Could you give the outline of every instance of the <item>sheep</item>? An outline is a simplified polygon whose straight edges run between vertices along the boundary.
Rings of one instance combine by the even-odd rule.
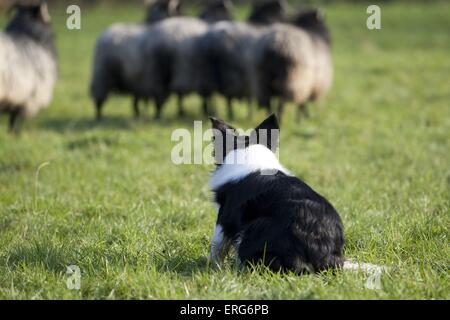
[[[152,24],[161,20],[165,19],[169,17],[176,16],[180,15],[180,2],[177,0],[150,0],[145,2],[148,9],[147,12],[147,16],[145,20],[146,24]]]
[[[252,12],[248,18],[248,20],[250,23],[262,25],[269,25],[278,22],[282,21],[286,18],[285,16],[287,11],[289,7],[287,0],[266,0],[262,1],[255,1],[253,7]]]
[[[146,29],[144,25],[120,24],[115,24],[109,28],[97,39],[94,57],[92,77],[90,85],[90,92],[95,104],[97,121],[101,120],[102,116],[102,108],[108,96],[112,92],[122,94],[126,94],[130,93],[134,95],[134,106],[135,117],[139,116],[138,100],[136,97],[135,86],[138,82],[141,71],[141,58],[139,52],[139,39]]]
[[[178,114],[182,117],[184,113],[183,102],[184,96],[190,93],[196,92],[198,80],[197,74],[198,65],[195,58],[198,50],[197,43],[199,37],[206,33],[210,26],[208,22],[212,23],[216,19],[231,19],[229,0],[219,0],[209,5],[201,15],[202,19],[191,17],[175,17],[164,20],[154,26],[146,35],[146,39],[143,49],[145,60],[145,72],[146,76],[143,82],[144,86],[143,92],[154,95],[155,99],[156,109],[155,119],[160,119],[162,108],[165,101],[170,93],[175,93],[178,98]]]
[[[273,97],[279,97],[278,115],[281,120],[285,102],[290,101],[298,104],[297,117],[301,112],[307,115],[306,102],[314,101],[324,96],[331,86],[333,73],[332,61],[330,51],[331,42],[329,32],[318,10],[312,9],[299,14],[292,24],[275,24],[259,39],[255,47],[256,94],[259,105],[271,109],[271,102]]]
[[[198,59],[202,64],[198,70],[200,74],[199,78],[198,91],[203,98],[204,110],[208,110],[209,98],[215,92],[224,95],[227,101],[227,107],[229,118],[233,118],[233,99],[247,99],[249,103],[249,116],[251,116],[251,102],[254,83],[253,78],[253,46],[267,25],[284,19],[286,5],[284,1],[271,1],[256,4],[247,22],[235,22],[229,21],[217,23],[199,40],[198,48]]]
[[[215,0],[208,5],[200,15],[200,19],[209,25],[198,26],[197,32],[193,32],[191,36],[186,36],[184,40],[180,41],[176,51],[173,77],[170,86],[170,91],[176,93],[178,97],[178,115],[184,116],[183,97],[190,93],[198,93],[198,86],[201,75],[200,70],[203,62],[198,60],[199,54],[199,50],[203,50],[199,45],[200,39],[204,36],[211,26],[218,22],[233,20],[232,12],[233,4],[230,0]],[[208,114],[208,107],[205,103],[203,106],[204,114]]]
[[[47,107],[52,100],[54,87],[58,78],[57,55],[47,5],[44,1],[34,1],[34,3],[19,3],[10,8],[15,11],[15,15],[0,35],[0,112],[9,113],[9,130],[14,133],[19,131],[19,120],[34,115],[42,109]]]
[[[193,82],[192,77],[195,73],[195,69],[192,69],[191,61],[194,50],[195,37],[199,36],[207,31],[208,27],[207,23],[195,17],[177,17],[167,19],[155,25],[147,35],[143,50],[146,62],[145,69],[144,91],[154,96],[156,108],[155,120],[160,119],[162,108],[165,101],[172,92],[178,94],[178,112],[181,117],[183,114],[182,100],[184,95],[189,93]]]
[[[228,109],[229,117],[233,119],[232,99],[249,98],[251,81],[250,77],[252,72],[251,68],[252,50],[253,44],[258,36],[259,32],[258,28],[243,22],[221,22],[212,27],[208,32],[201,40],[198,59],[204,63],[199,70],[199,81],[198,90],[203,99],[203,109],[207,114],[209,106],[209,99],[214,92],[220,93],[226,97]]]
[[[204,10],[199,17],[203,20],[209,23],[214,23],[220,21],[233,20],[232,12],[233,10],[233,2],[230,0],[215,0],[208,6]]]
[[[148,12],[146,19],[146,24],[117,23],[113,25],[100,35],[96,43],[93,66],[92,76],[90,86],[90,93],[95,103],[96,111],[96,119],[99,121],[102,117],[102,108],[108,96],[112,92],[123,94],[132,94],[134,98],[133,103],[134,114],[137,119],[139,116],[139,99],[143,96],[139,89],[143,74],[143,65],[142,54],[140,50],[144,35],[153,24],[170,16],[179,15],[179,0],[156,0],[149,3]]]

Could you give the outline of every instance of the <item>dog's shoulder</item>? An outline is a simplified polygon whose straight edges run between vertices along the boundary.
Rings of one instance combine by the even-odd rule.
[[[324,198],[317,193],[303,181],[296,177],[285,173],[281,171],[277,171],[270,174],[262,171],[258,171],[250,174],[238,181],[233,181],[225,184],[215,190],[215,200],[219,205],[223,205],[227,202],[235,206],[251,203],[264,205],[265,202],[278,202],[283,200],[295,199],[293,200],[308,199],[315,201],[320,201]]]

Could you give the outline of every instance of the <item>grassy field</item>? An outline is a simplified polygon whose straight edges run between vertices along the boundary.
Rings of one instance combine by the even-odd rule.
[[[93,120],[94,112],[87,90],[95,37],[114,21],[138,21],[143,16],[140,8],[96,8],[83,10],[82,31],[66,31],[64,9],[51,9],[60,57],[60,78],[52,105],[26,124],[21,137],[6,135],[6,118],[1,118],[0,126],[0,299],[130,299],[215,299],[219,298],[256,299],[450,299],[449,201],[450,169],[450,80],[449,3],[436,5],[390,4],[382,5],[382,30],[370,31],[365,27],[366,7],[362,5],[333,5],[325,8],[334,39],[335,80],[333,90],[323,103],[311,106],[312,117],[299,123],[295,121],[293,105],[288,109],[281,135],[280,159],[282,163],[332,202],[343,217],[346,234],[346,256],[354,260],[389,266],[389,272],[382,274],[380,288],[367,288],[367,274],[351,272],[302,276],[241,272],[234,269],[231,262],[221,271],[207,269],[206,258],[216,217],[208,187],[209,165],[174,165],[171,161],[171,132],[177,128],[193,129],[193,120],[202,117],[196,96],[188,99],[188,117],[177,120],[174,100],[166,107],[160,124],[151,121],[152,107],[140,121],[133,120],[130,98],[113,98],[104,108],[106,120],[98,126]],[[81,291],[66,288],[66,266],[73,264],[82,268]],[[251,121],[246,119],[246,106],[241,104],[235,124],[246,129],[261,121],[266,114],[259,110]],[[218,115],[226,117],[224,102],[216,98]]]

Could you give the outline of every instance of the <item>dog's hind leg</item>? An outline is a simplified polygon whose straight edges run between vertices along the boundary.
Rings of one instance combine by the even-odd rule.
[[[211,251],[209,261],[213,263],[214,265],[219,266],[229,251],[231,245],[231,241],[224,235],[222,227],[220,224],[217,224],[211,241]]]

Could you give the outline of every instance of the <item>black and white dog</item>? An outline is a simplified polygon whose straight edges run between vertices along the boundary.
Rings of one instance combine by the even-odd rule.
[[[254,130],[251,135],[241,135],[232,127],[220,120],[211,118],[214,135],[214,147],[217,166],[212,176],[210,183],[218,209],[218,217],[211,245],[210,261],[219,265],[232,245],[236,250],[238,261],[243,264],[252,265],[261,262],[274,271],[292,271],[296,273],[311,272],[318,272],[323,270],[341,268],[344,263],[343,251],[344,241],[343,227],[340,217],[331,204],[302,181],[291,174],[280,164],[274,151],[278,146],[279,125],[275,116],[271,115]]]

